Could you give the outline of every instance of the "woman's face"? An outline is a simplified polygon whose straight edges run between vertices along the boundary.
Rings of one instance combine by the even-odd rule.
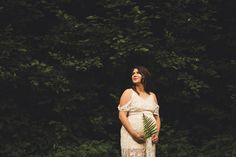
[[[132,82],[135,84],[141,83],[142,79],[142,76],[138,70],[138,69],[135,68],[132,73]]]

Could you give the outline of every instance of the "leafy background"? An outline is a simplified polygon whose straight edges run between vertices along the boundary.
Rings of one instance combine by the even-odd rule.
[[[232,0],[225,1],[221,0],[112,0],[40,0],[36,1],[30,0],[6,0],[0,2],[0,104],[0,155],[6,157],[112,157],[120,156],[119,135],[120,123],[118,119],[117,105],[122,91],[130,86],[130,68],[134,65],[145,65],[152,73],[152,77],[155,88],[154,92],[158,95],[162,125],[159,142],[157,147],[158,157],[236,157],[236,132],[235,128],[236,116],[236,21],[234,13],[236,2]]]

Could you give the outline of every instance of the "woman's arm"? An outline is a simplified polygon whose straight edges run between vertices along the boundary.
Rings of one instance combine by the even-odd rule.
[[[160,131],[161,125],[160,116],[155,116],[157,127],[158,134],[157,132],[158,136]]]
[[[154,115],[154,116],[156,120],[157,130],[157,134],[152,137],[152,141],[155,143],[158,141],[159,137],[158,138],[161,126],[161,124],[160,115]],[[155,103],[158,104],[157,98],[155,94],[153,92],[152,94],[154,98]]]

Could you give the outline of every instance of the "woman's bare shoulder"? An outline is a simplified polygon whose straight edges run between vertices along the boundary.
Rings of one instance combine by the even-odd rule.
[[[131,98],[132,94],[132,90],[130,87],[129,89],[125,89],[122,94],[120,98],[120,105],[127,103]]]
[[[153,92],[150,92],[151,95],[157,96],[157,94]]]
[[[150,93],[154,98],[154,99],[157,103],[157,94],[153,93],[155,92],[150,92]]]
[[[126,96],[130,97],[132,94],[132,89],[130,88],[126,89],[123,91],[121,98],[123,96],[127,97]]]

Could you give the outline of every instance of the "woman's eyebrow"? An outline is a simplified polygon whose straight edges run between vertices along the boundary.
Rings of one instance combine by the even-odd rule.
[[[132,72],[132,74],[137,73],[141,73],[139,71],[136,71]]]

